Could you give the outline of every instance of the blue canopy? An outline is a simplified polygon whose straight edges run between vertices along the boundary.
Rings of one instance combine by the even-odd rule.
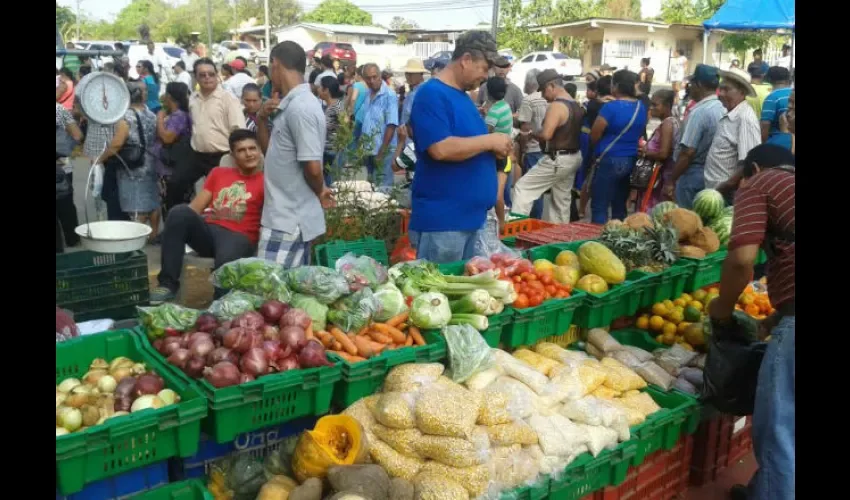
[[[795,0],[727,0],[725,4],[709,19],[703,23],[704,28],[708,30],[716,29],[735,30],[775,30],[780,29],[795,30]]]

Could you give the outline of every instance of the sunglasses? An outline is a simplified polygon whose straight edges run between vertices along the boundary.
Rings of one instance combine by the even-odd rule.
[[[197,73],[197,78],[209,78],[216,77],[216,73],[214,72],[201,72]]]

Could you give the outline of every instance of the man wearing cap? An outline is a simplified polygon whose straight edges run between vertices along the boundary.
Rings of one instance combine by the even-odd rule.
[[[765,99],[760,114],[761,126],[760,124],[761,132],[762,142],[766,142],[773,135],[780,133],[780,118],[788,109],[788,101],[792,91],[790,79],[790,71],[784,67],[774,66],[769,69],[767,76],[768,83],[772,85],[772,91]]]
[[[523,96],[522,90],[516,85],[508,80],[507,92],[504,100],[508,103],[515,118],[522,104]],[[494,63],[493,75],[507,80],[507,76],[510,72],[511,66],[510,62],[503,56],[499,56]],[[488,104],[491,104],[490,100],[487,95],[486,82],[480,85],[477,101],[480,107],[484,107]]]
[[[765,75],[761,71],[761,66],[752,66],[749,72],[751,79],[751,84],[756,92],[756,96],[747,97],[747,101],[753,109],[757,116],[761,116],[762,107],[765,100],[772,90],[772,86],[764,80]]]
[[[548,190],[552,192],[551,222],[565,224],[570,222],[571,197],[575,176],[582,162],[579,140],[584,112],[580,105],[566,91],[561,77],[554,69],[546,69],[537,76],[537,83],[543,98],[549,103],[540,131],[535,135],[537,140],[545,142],[546,146],[544,154],[537,165],[526,173],[516,184],[513,195],[514,203],[512,209],[515,213],[527,215],[531,209],[534,202]]]
[[[441,263],[468,259],[479,253],[480,241],[485,235],[485,225],[488,211],[495,206],[497,197],[496,157],[505,158],[512,152],[512,139],[505,134],[490,133],[475,104],[465,92],[478,88],[498,56],[496,41],[488,31],[469,31],[458,37],[451,61],[439,75],[419,87],[411,112],[410,124],[417,153],[416,172],[412,187],[412,207],[409,236],[419,258]]]
[[[599,73],[600,77],[605,76],[612,76],[617,67],[612,66],[607,63],[606,63],[599,67]]]
[[[669,186],[668,196],[674,197],[676,202],[680,207],[690,209],[697,193],[705,188],[704,168],[707,156],[716,132],[717,124],[725,111],[716,94],[719,83],[718,68],[698,63],[693,74],[689,79],[689,96],[695,104],[688,114],[682,126],[681,138],[674,154],[676,161]]]
[[[235,74],[221,85],[228,91],[241,101],[242,95],[242,91],[245,85],[249,83],[256,83],[254,79],[249,76],[245,71],[246,65],[242,58],[236,58],[229,64]]]
[[[761,144],[761,132],[758,118],[746,100],[747,96],[757,95],[750,82],[749,74],[739,69],[721,72],[722,81],[720,86],[719,99],[728,112],[718,121],[717,129],[706,159],[705,170],[705,187],[723,192],[728,204],[732,204],[732,195],[737,186],[735,175],[738,168],[738,163],[746,158],[750,150]]]
[[[401,116],[399,121],[398,134],[398,141],[395,153],[393,165],[396,165],[395,161],[398,159],[402,152],[412,141],[412,136],[408,125],[413,104],[417,92],[424,80],[424,75],[427,71],[422,63],[421,59],[413,58],[408,60],[407,64],[403,69],[409,90],[403,102]]]

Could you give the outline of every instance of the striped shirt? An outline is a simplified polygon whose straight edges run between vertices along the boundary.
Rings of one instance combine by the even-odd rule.
[[[344,112],[344,103],[343,99],[338,99],[324,109],[327,130],[325,144],[325,151],[332,153],[337,151],[336,139],[340,123],[340,118]]]
[[[690,165],[704,166],[711,146],[719,120],[724,114],[726,110],[715,95],[711,95],[697,102],[686,116],[682,125],[682,133],[680,141],[680,146],[674,156],[678,160],[678,152],[684,147],[696,150]]]
[[[371,90],[367,88],[367,96],[364,105],[362,128],[362,135],[372,141],[369,151],[369,155],[377,155],[383,143],[386,130],[388,126],[399,126],[399,115],[398,96],[386,83],[382,83],[380,90],[374,96]],[[389,146],[390,150],[394,150],[397,140],[397,135],[393,133]]]
[[[770,134],[772,135],[779,132],[779,119],[781,115],[787,112],[789,99],[793,89],[788,87],[775,90],[766,97],[762,105],[761,116],[761,121],[770,122]]]
[[[770,238],[768,232],[795,235],[795,175],[789,172],[773,168],[764,170],[751,178],[745,187],[740,189],[736,195],[734,217],[729,246],[729,251],[749,244],[763,246],[772,244],[773,253],[767,266],[768,290],[771,304],[776,308],[795,299],[795,243],[781,238]]]
[[[713,189],[730,178],[738,168],[738,162],[744,160],[751,149],[761,144],[761,133],[759,121],[749,104],[744,101],[727,113],[718,121],[716,131],[706,158],[705,167],[705,187]]]
[[[534,134],[539,133],[541,129],[547,106],[546,100],[542,98],[542,94],[538,91],[524,97],[524,99],[518,113],[518,121],[521,123],[529,123]],[[540,152],[541,148],[539,142],[530,135],[527,145],[527,152],[532,153]]]
[[[489,126],[493,127],[493,132],[510,135],[512,131],[513,123],[512,113],[510,107],[506,101],[501,100],[492,104],[488,111],[484,122]]]

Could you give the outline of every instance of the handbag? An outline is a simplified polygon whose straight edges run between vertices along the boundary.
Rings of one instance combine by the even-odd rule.
[[[145,165],[146,142],[139,115],[136,109],[131,109],[135,116],[140,140],[140,144],[131,144],[128,139],[119,151],[115,157],[129,169],[134,170]]]
[[[162,163],[167,167],[174,169],[180,165],[186,165],[192,160],[193,151],[190,144],[191,140],[191,136],[187,135],[181,135],[176,142],[169,145],[164,145],[160,151],[159,158]]]
[[[619,134],[592,163],[582,186],[580,198],[580,214],[584,214],[587,206],[590,200],[590,187],[592,183],[593,177],[598,166],[605,156],[611,149],[633,125],[640,110],[640,102],[636,100],[636,107],[633,115],[627,125],[623,128]]]
[[[630,184],[631,188],[639,190],[644,190],[649,187],[657,167],[657,162],[643,156],[638,158],[630,176]],[[659,132],[661,127],[660,126],[654,131],[653,135],[648,142],[651,142]]]

